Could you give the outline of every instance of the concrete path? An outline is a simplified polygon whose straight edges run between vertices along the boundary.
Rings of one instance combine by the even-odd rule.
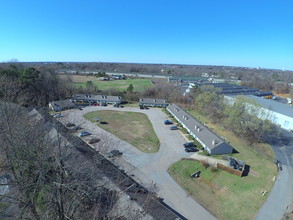
[[[150,108],[149,110],[141,110],[137,108],[115,108],[111,106],[104,107],[96,106],[90,106],[92,107],[87,107],[82,110],[69,110],[63,113],[65,117],[60,119],[61,122],[66,123],[70,122],[82,126],[86,130],[92,132],[94,136],[100,137],[102,139],[112,140],[107,143],[114,143],[111,146],[102,140],[97,146],[96,144],[97,149],[105,152],[115,148],[123,152],[123,157],[114,159],[114,162],[124,169],[137,180],[147,187],[157,186],[159,196],[164,199],[164,202],[188,219],[193,220],[209,220],[216,219],[213,215],[189,196],[172,178],[167,171],[170,166],[181,159],[184,158],[190,157],[191,153],[185,153],[183,145],[186,141],[186,140],[179,130],[174,130],[171,131],[167,125],[164,125],[163,121],[168,119],[165,113],[162,112],[161,109]],[[83,115],[89,112],[96,111],[98,110],[107,110],[128,111],[144,113],[148,116],[160,141],[160,150],[156,153],[144,153],[138,150],[134,147],[111,134],[103,130],[94,124],[84,119]],[[90,139],[88,137],[84,139]],[[106,150],[104,145],[106,145]]]

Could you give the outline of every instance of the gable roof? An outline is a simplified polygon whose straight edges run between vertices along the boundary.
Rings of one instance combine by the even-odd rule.
[[[118,96],[112,96],[102,95],[86,94],[76,94],[72,96],[72,100],[86,100],[91,101],[89,100],[101,101],[114,102],[118,102],[123,101],[122,97]]]
[[[162,99],[146,98],[140,98],[139,100],[139,104],[153,104],[162,105],[166,105],[168,104],[167,99]]]
[[[194,118],[188,113],[179,107],[175,104],[171,104],[166,108],[171,112],[191,131],[206,145],[206,147],[210,149],[211,151],[217,147],[226,146],[234,148],[224,141],[214,133]]]

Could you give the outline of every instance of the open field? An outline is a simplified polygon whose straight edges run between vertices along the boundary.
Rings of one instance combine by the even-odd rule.
[[[115,135],[119,138],[129,143],[135,147],[143,152],[147,152],[152,153],[159,151],[159,141],[157,136],[153,129],[152,125],[146,115],[142,113],[129,112],[125,112],[106,110],[102,111],[98,111],[87,113],[84,117],[88,120],[94,122],[94,118],[100,118],[106,124],[96,124],[101,128]]]
[[[85,87],[87,81],[93,81],[94,85],[100,90],[105,90],[109,89],[114,88],[120,91],[126,90],[131,83],[134,87],[134,91],[143,91],[148,88],[152,87],[153,85],[152,81],[149,79],[145,79],[141,78],[137,79],[131,79],[131,78],[124,80],[113,80],[107,81],[99,80],[94,76],[87,76],[74,75],[70,77],[73,79],[72,80],[76,87]]]
[[[272,178],[277,175],[277,168],[273,162],[274,154],[270,146],[266,144],[257,144],[254,146],[249,146],[246,142],[225,129],[221,126],[216,124],[212,124],[208,119],[194,111],[188,111],[194,116],[213,130],[220,136],[226,137],[226,140],[230,142],[236,149],[239,153],[233,155],[233,157],[243,160],[250,168],[250,175],[241,178],[233,175],[221,170],[214,170],[204,168],[200,163],[190,160],[182,160],[172,165],[169,169],[169,171],[173,178],[200,203],[211,211],[220,219],[253,219],[266,198],[261,195],[264,190],[269,193],[272,188],[273,184]],[[191,179],[190,174],[194,173],[197,169],[203,172],[200,179]],[[219,158],[220,156],[213,156]]]

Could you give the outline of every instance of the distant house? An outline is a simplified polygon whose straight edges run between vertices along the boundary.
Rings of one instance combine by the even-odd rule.
[[[126,79],[126,77],[123,73],[123,75],[121,74],[112,74],[112,78],[116,80],[119,80]]]
[[[175,118],[189,133],[191,135],[199,142],[200,142],[205,149],[210,155],[223,154],[227,154],[232,153],[234,148],[219,137],[210,130],[205,126],[199,122],[189,114],[185,111],[176,105],[172,104],[167,107],[167,109]]]
[[[167,107],[169,103],[168,103],[166,99],[162,99],[146,98],[140,98],[139,100],[139,104],[140,106],[159,107]]]
[[[75,103],[83,105],[98,103],[115,104],[120,104],[124,101],[122,97],[118,96],[97,95],[90,94],[76,94],[72,96],[71,100],[74,104]]]
[[[54,111],[62,111],[68,109],[74,108],[75,107],[75,103],[74,103],[69,99],[65,99],[67,100],[53,101],[49,103],[49,108]]]

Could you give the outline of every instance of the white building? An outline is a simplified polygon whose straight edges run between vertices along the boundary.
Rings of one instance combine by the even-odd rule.
[[[258,104],[259,104],[261,109],[261,114],[258,116],[261,118],[270,120],[272,123],[277,125],[280,127],[289,131],[293,131],[293,107],[287,104],[281,103],[274,100],[267,99],[258,97],[253,95],[246,95],[245,97],[249,98],[253,100]],[[230,96],[226,96],[226,100],[227,99],[233,100],[235,97]]]

